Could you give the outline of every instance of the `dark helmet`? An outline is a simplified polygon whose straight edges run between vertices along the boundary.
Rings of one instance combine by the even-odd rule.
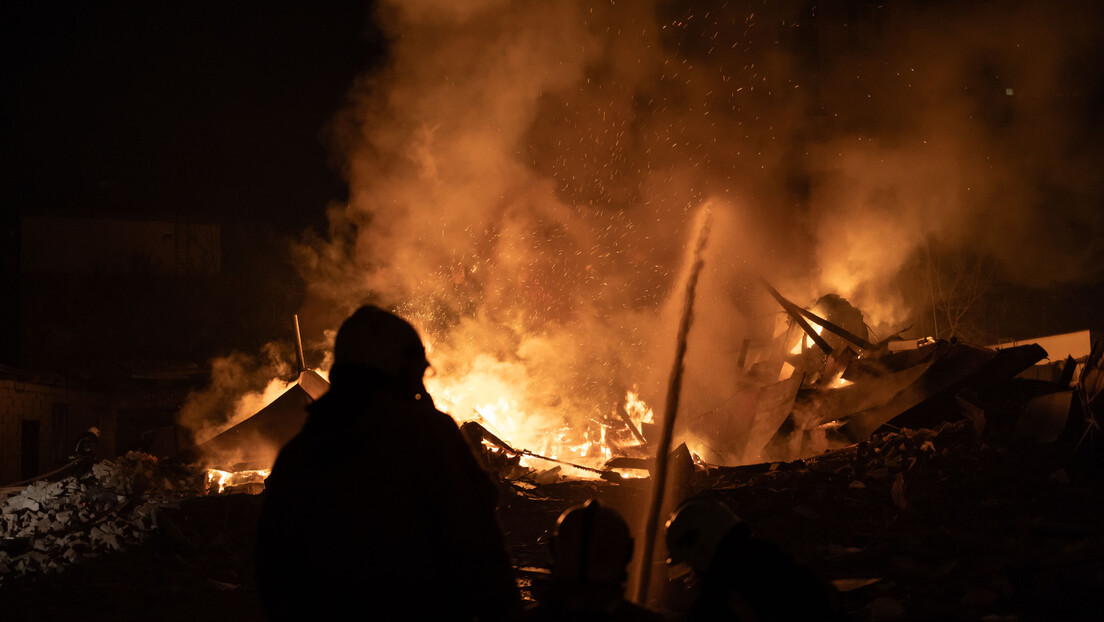
[[[334,369],[350,365],[356,365],[371,368],[403,382],[415,381],[420,383],[428,366],[422,341],[416,330],[405,320],[385,310],[369,305],[360,308],[342,324],[335,338],[334,351]]]
[[[703,497],[693,497],[680,504],[672,513],[666,524],[666,542],[669,553],[668,563],[674,574],[684,574],[692,569],[697,573],[703,573],[708,568],[719,545],[728,533],[741,522],[738,516],[719,500]]]
[[[626,567],[631,558],[633,550],[633,539],[626,521],[617,511],[599,504],[598,500],[590,499],[584,503],[569,508],[562,513],[557,522],[552,546],[554,575],[560,579],[576,580],[581,583],[603,583],[618,585],[624,582],[627,576]]]

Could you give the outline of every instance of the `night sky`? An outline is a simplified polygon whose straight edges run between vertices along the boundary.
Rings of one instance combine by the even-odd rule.
[[[371,20],[370,3],[334,1],[291,6],[250,0],[242,2],[36,2],[8,4],[2,20],[5,209],[85,214],[223,222],[251,221],[291,234],[304,227],[321,225],[326,202],[344,199],[345,183],[331,161],[325,130],[356,76],[371,69],[381,58],[382,42]]]

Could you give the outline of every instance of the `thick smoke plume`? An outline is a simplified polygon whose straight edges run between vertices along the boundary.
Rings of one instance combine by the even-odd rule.
[[[371,301],[397,309],[424,331],[436,375],[430,389],[459,418],[481,417],[507,430],[511,441],[538,451],[555,440],[591,440],[627,391],[638,384],[646,401],[662,404],[676,325],[671,308],[694,214],[708,201],[716,220],[688,355],[684,411],[706,412],[732,397],[741,341],[769,339],[779,311],[756,284],[762,275],[803,305],[830,291],[851,299],[873,325],[898,329],[929,312],[929,291],[911,284],[930,281],[931,254],[975,253],[998,265],[1002,277],[1035,282],[1092,278],[1101,255],[1101,141],[1081,129],[1100,102],[1098,65],[1100,10],[1089,4],[1008,2],[842,4],[734,2],[455,2],[420,0],[383,4],[378,12],[391,43],[387,68],[360,81],[332,129],[350,185],[350,204],[332,208],[330,235],[306,241],[299,250],[315,316],[334,327],[358,305]],[[1044,258],[1066,269],[1040,271]]]
[[[627,433],[613,412],[633,388],[650,404],[663,403],[694,216],[708,207],[714,226],[695,306],[680,412],[689,417],[731,408],[746,343],[761,347],[774,335],[780,311],[757,283],[763,276],[801,305],[833,292],[855,303],[880,335],[916,324],[921,334],[954,332],[990,279],[1039,286],[1090,282],[1101,277],[1104,232],[1103,5],[1088,1],[848,2],[559,2],[409,0],[382,3],[377,17],[390,39],[387,67],[358,81],[330,132],[350,186],[350,202],[330,208],[330,232],[300,242],[296,258],[310,289],[302,315],[332,330],[361,303],[392,307],[415,323],[428,341],[433,397],[458,419],[476,418],[519,447],[597,460],[595,441],[622,441]],[[238,354],[216,361],[211,389],[191,397],[180,417],[202,440],[256,411],[284,385],[267,381],[290,375],[253,357]]]
[[[1004,2],[922,3],[894,2],[871,19],[878,28],[869,39],[828,49],[820,54],[821,102],[829,131],[810,145],[810,206],[821,287],[851,297],[874,318],[902,323],[923,306],[900,282],[928,282],[929,254],[971,255],[995,265],[997,279],[1038,286],[1083,282],[1100,277],[1103,186],[1098,173],[1104,154],[1100,143],[1101,9],[1098,2]]]

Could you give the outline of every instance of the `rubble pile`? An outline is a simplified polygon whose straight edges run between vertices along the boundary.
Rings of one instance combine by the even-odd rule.
[[[1087,416],[1070,417],[1065,435],[1048,443],[1019,436],[1014,413],[1004,415],[982,400],[988,423],[948,413],[947,420],[927,428],[884,426],[862,442],[801,460],[728,467],[686,460],[685,494],[713,494],[727,500],[758,535],[774,541],[838,587],[851,620],[1006,620],[1093,619],[1097,586],[1104,584],[1104,479],[1077,456],[1078,441],[1084,436]],[[189,497],[161,506],[153,534],[142,546],[109,555],[6,594],[18,602],[15,610],[30,613],[80,611],[89,597],[110,605],[98,620],[142,616],[180,619],[202,608],[205,619],[262,620],[252,580],[252,535],[262,495],[234,494],[204,497],[204,473],[175,489]],[[535,485],[503,478],[499,514],[523,590],[546,577],[550,557],[547,540],[560,511],[593,496],[637,522],[648,493],[648,479],[564,479]],[[141,460],[144,476],[131,478],[115,464],[116,481],[130,481],[129,493],[115,493],[112,504],[125,504],[120,495],[139,500],[130,509],[108,510],[112,522],[133,519],[141,504],[154,500],[158,484],[137,495],[143,479],[156,481],[160,466]],[[673,582],[665,586],[676,605],[682,586]]]
[[[1104,579],[1104,444],[1100,432],[1100,396],[1104,391],[1104,344],[1098,342],[1087,357],[1063,361],[1055,379],[1022,374],[1047,355],[1037,344],[996,351],[953,341],[923,340],[915,344],[870,343],[845,321],[801,310],[778,296],[801,330],[778,341],[775,355],[758,360],[737,383],[740,400],[687,421],[687,429],[710,442],[712,455],[700,455],[684,442],[667,455],[669,503],[697,494],[717,496],[732,506],[756,535],[773,542],[836,586],[851,620],[1001,620],[1100,619],[1096,595]],[[0,488],[0,588],[19,614],[82,612],[87,599],[100,601],[100,619],[150,618],[262,620],[253,578],[255,530],[268,470],[242,470],[255,463],[237,463],[227,471],[181,466],[133,452],[116,461],[96,463],[84,475],[34,483],[7,499]],[[500,489],[498,515],[526,599],[549,576],[549,537],[562,510],[593,497],[622,513],[631,525],[642,525],[657,464],[648,434],[625,422],[641,445],[620,449],[598,469],[512,446],[479,422],[468,421],[460,430]],[[680,581],[661,582],[663,608],[683,612],[690,591]],[[297,392],[279,406],[300,414],[308,393]],[[320,543],[339,546],[344,536],[318,524]],[[253,436],[240,426],[222,439],[233,445]],[[263,430],[278,410],[269,406],[252,425]],[[790,377],[776,381],[784,364],[795,368]],[[805,318],[823,327],[826,337],[810,327]]]
[[[923,429],[883,428],[863,442],[805,460],[696,471],[690,481],[691,491],[719,496],[729,502],[756,533],[778,543],[837,586],[853,620],[991,620],[1092,619],[1100,610],[1094,599],[1097,587],[1104,582],[1104,528],[1098,520],[1104,511],[1104,480],[1077,460],[1074,443],[1035,444],[994,426],[981,434],[968,419]]]
[[[132,451],[114,461],[106,460],[92,464],[86,472],[57,481],[35,481],[0,503],[0,586],[14,578],[60,571],[71,564],[139,545],[158,527],[158,511],[182,498],[206,494],[205,472],[164,466],[152,455]]]

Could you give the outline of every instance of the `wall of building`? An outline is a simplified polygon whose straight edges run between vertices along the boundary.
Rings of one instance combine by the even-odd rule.
[[[0,486],[49,472],[66,462],[81,434],[90,426],[99,427],[102,434],[98,452],[103,456],[113,456],[116,419],[113,406],[108,398],[96,392],[16,379],[0,379]],[[34,440],[33,447],[24,447],[28,439]]]
[[[192,223],[175,220],[133,220],[61,215],[0,215],[0,282],[6,293],[0,319],[14,337],[0,341],[0,364],[22,369],[80,375],[91,369],[134,363],[202,363],[235,350],[254,352],[275,339],[293,339],[292,318],[302,305],[303,284],[288,252],[288,240],[253,223],[232,225]]]

